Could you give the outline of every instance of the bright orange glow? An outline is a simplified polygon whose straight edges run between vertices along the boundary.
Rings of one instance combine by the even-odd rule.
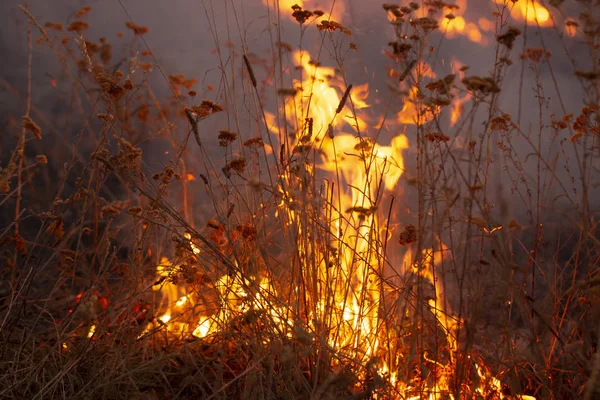
[[[578,23],[572,20],[566,20],[565,23],[565,31],[568,36],[572,38],[573,37],[577,36],[577,31]]]
[[[344,8],[344,2],[336,1],[332,10],[332,0],[262,0],[262,3],[267,6],[274,8],[277,3],[282,17],[288,18],[291,20],[295,21],[292,15],[292,6],[297,5],[301,7],[305,10],[313,11],[320,10],[324,12],[322,19],[331,20],[342,22],[345,9]]]
[[[486,32],[494,32],[495,30],[495,22],[489,19],[482,17],[478,19],[478,24],[481,29]]]
[[[466,27],[466,32],[467,38],[471,41],[476,43],[480,43],[484,39],[481,33],[476,25],[472,23],[468,23]]]
[[[471,41],[477,43],[483,44],[483,45],[487,44],[487,40],[482,35],[479,29],[476,24],[472,23],[467,23],[463,17],[459,15],[454,17],[453,19],[444,18],[440,24],[442,31],[446,32],[447,37],[451,39],[459,35],[463,35]]]
[[[520,0],[513,4],[512,2],[504,0],[495,0],[496,4],[502,5],[507,4],[507,7],[511,8],[511,16],[517,20],[522,21],[527,21],[528,24],[535,25],[536,23],[543,27],[547,27],[552,26],[552,22],[549,11],[537,1],[531,0]]]
[[[87,338],[92,338],[94,336],[96,329],[96,325],[94,324],[90,326],[87,336]]]
[[[463,114],[464,104],[472,98],[471,92],[467,92],[462,95],[459,95],[455,97],[451,105],[451,110],[450,125],[453,126],[457,123]],[[460,70],[465,66],[459,61],[452,59],[451,63],[452,71],[461,81],[464,77],[464,72]]]

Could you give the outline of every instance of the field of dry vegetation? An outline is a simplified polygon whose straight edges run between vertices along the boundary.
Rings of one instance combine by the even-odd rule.
[[[209,1],[198,1],[199,17],[209,28],[219,79],[189,77],[163,67],[147,34],[161,28],[135,24],[135,10],[118,1],[112,6],[129,19],[122,32],[108,32],[101,38],[89,35],[92,6],[75,10],[68,21],[48,21],[25,3],[17,10],[27,37],[26,87],[1,79],[0,89],[20,106],[17,114],[3,115],[0,164],[0,399],[600,399],[600,311],[598,161],[600,130],[600,2],[596,0],[495,0],[477,26],[465,22],[466,14],[450,0],[377,4],[380,25],[388,25],[389,36],[371,45],[382,49],[374,74],[386,77],[386,90],[370,90],[354,71],[362,71],[360,34],[338,17],[344,1],[322,10],[287,2],[256,1],[267,16],[259,21],[265,54],[249,47],[240,8],[231,3],[227,37],[220,37],[222,23]],[[455,37],[468,37],[474,49],[484,39],[493,50],[484,68],[470,68],[463,60],[444,60],[442,55]],[[47,54],[62,73],[45,77],[60,109],[36,103],[37,77],[46,67],[35,63],[39,52]],[[295,40],[284,37],[283,25]]]

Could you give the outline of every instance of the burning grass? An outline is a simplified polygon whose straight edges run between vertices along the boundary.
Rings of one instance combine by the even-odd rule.
[[[189,398],[558,399],[595,398],[598,393],[597,319],[598,299],[595,179],[599,105],[597,70],[576,68],[570,78],[584,87],[583,109],[574,115],[558,96],[564,117],[549,114],[541,75],[555,56],[543,47],[527,47],[514,21],[528,21],[541,35],[552,14],[540,4],[495,1],[496,32],[490,33],[496,49],[488,75],[455,61],[441,74],[436,68],[435,43],[447,33],[466,35],[471,42],[485,42],[457,5],[434,1],[382,5],[395,38],[387,47],[389,102],[378,108],[366,84],[350,83],[346,57],[361,50],[351,29],[324,12],[295,5],[284,11],[303,37],[313,34],[331,59],[272,40],[273,61],[250,57],[245,43],[228,45],[227,55],[239,68],[222,69],[222,85],[215,97],[214,87],[177,73],[166,75],[143,38],[151,29],[128,21],[130,42],[121,45],[128,57],[113,61],[118,47],[86,36],[90,6],[80,10],[73,21],[40,23],[26,8],[30,55],[35,36],[57,56],[77,104],[65,114],[82,125],[77,139],[67,134],[68,148],[55,148],[47,142],[55,121],[32,104],[32,64],[28,65],[27,107],[21,119],[9,118],[8,131],[15,137],[13,151],[2,154],[0,247],[4,267],[0,296],[1,398]],[[506,78],[518,63],[530,70],[539,129],[523,127],[532,121],[506,111],[501,96],[512,96]],[[597,40],[593,6],[581,1],[581,40],[593,49]],[[153,91],[150,78],[155,67],[171,92],[166,100]],[[449,28],[460,18],[462,28]]]

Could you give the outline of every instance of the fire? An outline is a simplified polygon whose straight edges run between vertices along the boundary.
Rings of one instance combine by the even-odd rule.
[[[462,95],[457,96],[454,100],[451,105],[451,110],[450,125],[454,127],[459,120],[463,112],[463,105],[472,98],[472,94],[469,92],[467,92]],[[464,78],[464,67],[467,67],[459,61],[452,58],[451,64],[452,72],[458,76],[459,76],[461,80]]]
[[[538,24],[542,27],[548,27],[552,26],[552,21],[550,17],[550,12],[541,4],[537,1],[531,0],[521,0],[514,3],[508,2],[505,0],[495,0],[496,4],[503,6],[506,5],[511,11],[511,16],[516,19],[521,21],[525,21],[529,24],[533,25]]]
[[[441,25],[442,31],[446,33],[447,37],[451,39],[458,35],[464,35],[471,41],[475,43],[479,43],[483,45],[487,45],[487,38],[484,37],[476,24],[471,22],[467,22],[461,15],[450,18],[446,17],[442,20]]]
[[[285,160],[278,181],[277,194],[280,198],[277,215],[298,238],[294,245],[299,266],[294,272],[304,286],[280,285],[265,271],[246,272],[236,263],[230,271],[204,287],[201,294],[188,291],[185,285],[174,280],[174,272],[179,266],[163,258],[157,268],[157,288],[162,298],[161,313],[146,330],[163,329],[175,336],[203,338],[215,335],[242,315],[247,320],[271,321],[269,328],[286,338],[302,337],[320,346],[328,346],[338,357],[330,362],[334,368],[347,359],[358,368],[357,375],[365,379],[373,370],[398,393],[398,398],[421,399],[454,399],[452,381],[458,349],[459,330],[463,324],[448,304],[443,283],[436,272],[444,260],[452,257],[451,251],[440,242],[435,249],[424,249],[418,257],[410,248],[405,254],[398,285],[386,277],[388,261],[384,245],[388,234],[383,210],[404,172],[403,152],[409,147],[408,138],[400,133],[384,145],[370,119],[359,115],[359,111],[369,107],[369,85],[349,87],[333,68],[318,65],[305,50],[293,53],[293,60],[301,74],[301,79],[291,79],[289,88],[280,88],[281,108],[277,114],[266,114],[267,125],[281,146],[280,158]],[[409,380],[399,375],[407,358],[402,353],[402,339],[390,324],[412,315],[410,309],[398,317],[386,314],[388,305],[402,299],[388,299],[404,282],[424,281],[432,292],[421,301],[423,309],[442,331],[444,357],[438,357],[438,349],[424,350],[416,356],[431,366],[431,381],[419,380],[419,373]],[[501,396],[501,384],[480,362],[466,360],[479,376],[479,385],[471,390],[484,396]],[[423,123],[432,117],[417,110],[418,88],[411,87],[410,97],[397,117],[397,124]],[[307,209],[315,213],[315,219],[322,228],[318,233],[319,243],[311,237],[305,241],[300,238],[315,229],[306,218]],[[196,257],[202,256],[202,251],[188,233],[184,237],[189,252]],[[415,67],[421,76],[436,77],[425,63]],[[455,124],[460,115],[460,107],[453,111],[451,123]],[[311,192],[312,181],[317,182],[321,192]],[[459,104],[469,99],[465,97],[455,100]],[[454,61],[453,70],[462,66]]]

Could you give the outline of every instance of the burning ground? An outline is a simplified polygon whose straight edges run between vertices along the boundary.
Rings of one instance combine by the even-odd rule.
[[[2,398],[158,398],[591,399],[598,397],[597,312],[596,160],[598,128],[598,11],[590,1],[418,1],[366,6],[359,2],[202,2],[145,15],[143,6],[117,1],[108,20],[96,4],[68,10],[31,2],[20,7],[3,4],[12,19],[2,26],[3,46],[16,62],[3,76],[3,129],[0,180],[2,283],[0,287],[1,389]],[[167,29],[166,14],[188,29]]]

